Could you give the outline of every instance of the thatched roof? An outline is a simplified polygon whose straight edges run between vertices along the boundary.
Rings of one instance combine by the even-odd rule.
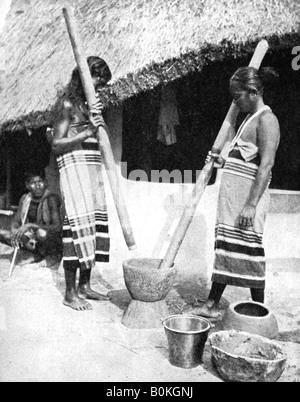
[[[202,69],[204,65],[213,61],[250,55],[259,39],[268,38],[274,51],[279,47],[291,47],[297,45],[300,16],[299,0],[107,0],[13,0],[1,40],[6,44],[6,80],[4,89],[0,94],[0,127],[4,130],[17,130],[22,123],[33,127],[51,123],[54,107],[59,93],[67,84],[75,64],[74,59],[62,13],[62,6],[70,5],[74,6],[87,55],[101,55],[111,67],[114,78],[112,84],[103,95],[106,104],[121,102],[127,98],[161,84]]]

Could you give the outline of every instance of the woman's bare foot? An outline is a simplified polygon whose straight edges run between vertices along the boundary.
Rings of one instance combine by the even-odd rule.
[[[78,294],[80,298],[84,299],[100,301],[107,301],[112,300],[110,299],[112,298],[107,295],[101,294],[91,289],[90,286],[86,285],[82,286],[78,289]]]
[[[64,301],[63,299],[63,303],[64,305],[73,309],[76,311],[89,311],[93,309],[92,305],[84,300],[84,299],[76,295],[66,295]]]
[[[195,315],[210,319],[217,319],[221,317],[221,313],[215,305],[216,304],[212,301],[208,301],[201,307],[195,308],[189,312]]]

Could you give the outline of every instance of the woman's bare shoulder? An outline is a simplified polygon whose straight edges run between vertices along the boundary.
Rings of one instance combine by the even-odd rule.
[[[69,120],[73,120],[75,117],[77,113],[77,110],[74,104],[71,100],[67,99],[63,99],[61,103],[59,112],[58,114],[62,120],[68,119]]]
[[[265,112],[260,116],[260,118],[258,124],[258,135],[259,141],[263,141],[265,140],[272,141],[277,144],[279,143],[280,137],[280,125],[278,119],[274,113],[270,110]]]
[[[279,123],[278,119],[271,109],[264,111],[260,116],[258,124],[263,126],[266,125],[279,125]]]
[[[64,99],[62,103],[62,108],[66,110],[67,111],[73,111],[74,109],[74,104],[70,101],[72,100],[66,99]]]

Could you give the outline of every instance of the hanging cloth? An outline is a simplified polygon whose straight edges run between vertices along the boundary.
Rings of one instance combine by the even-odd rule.
[[[167,87],[162,90],[160,107],[159,120],[158,135],[157,140],[169,146],[177,143],[176,127],[180,125],[176,95],[174,88],[170,87]]]

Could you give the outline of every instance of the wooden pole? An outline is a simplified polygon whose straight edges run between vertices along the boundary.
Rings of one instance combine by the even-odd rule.
[[[19,248],[17,247],[15,247],[12,260],[10,267],[9,277],[11,277],[13,273],[15,266],[16,259]]]
[[[98,129],[97,137],[102,153],[103,158],[113,197],[122,229],[125,240],[129,250],[135,250],[136,246],[131,226],[127,209],[123,195],[120,181],[110,143],[108,129],[106,125]],[[92,79],[85,54],[83,48],[73,9],[71,8],[63,8],[63,12],[76,61],[83,86],[89,109],[92,109],[97,100]]]
[[[172,237],[167,251],[164,258],[161,263],[159,269],[164,269],[172,267],[185,236],[196,211],[198,205],[208,183],[212,175],[214,162],[213,160],[205,165],[198,178],[193,191],[186,205],[181,218],[175,231]],[[213,147],[213,151],[221,151],[228,138],[228,131],[231,119],[233,115],[237,115],[239,111],[236,105],[233,102],[220,130]],[[257,46],[253,56],[249,65],[251,67],[259,68],[268,49],[268,45],[267,41],[263,40]]]
[[[222,150],[225,144],[228,139],[228,131],[231,125],[231,121],[233,121],[238,114],[239,110],[235,103],[233,101],[232,103],[219,132],[214,144],[212,150],[218,152]],[[267,52],[269,47],[267,40],[261,40],[258,44],[256,48],[252,58],[249,64],[249,67],[253,67],[259,69],[263,60],[263,59]]]
[[[9,145],[8,145],[6,141],[6,193],[5,208],[9,210],[11,209],[11,200],[12,192],[11,181],[12,171],[11,154]]]
[[[10,267],[9,277],[11,277],[13,273],[15,266],[15,264],[17,256],[19,249],[19,247],[15,247],[14,250],[13,256]],[[22,220],[21,225],[24,226],[26,222],[28,215],[30,207],[31,201],[31,197],[30,199],[27,203],[26,208],[23,219]]]

